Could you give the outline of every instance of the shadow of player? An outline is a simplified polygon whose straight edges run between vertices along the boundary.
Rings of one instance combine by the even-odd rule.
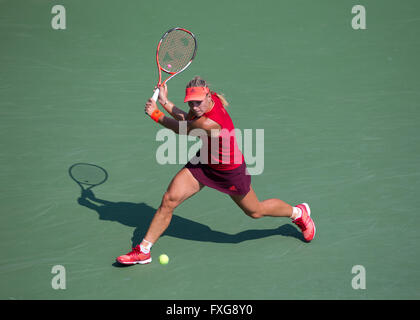
[[[244,241],[258,239],[278,235],[292,237],[305,241],[302,235],[293,225],[286,224],[274,229],[250,230],[242,231],[236,234],[230,234],[213,230],[208,226],[174,214],[169,226],[162,236],[169,236],[187,240],[221,243],[240,243]],[[78,200],[79,204],[97,212],[100,220],[115,221],[127,226],[135,228],[132,238],[132,248],[139,244],[146,233],[149,226],[156,211],[156,209],[144,203],[120,202],[114,202],[97,198],[90,189],[81,193],[83,194]]]

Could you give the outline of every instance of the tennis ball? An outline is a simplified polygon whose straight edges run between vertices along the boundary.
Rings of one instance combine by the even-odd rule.
[[[165,254],[163,254],[159,256],[159,260],[160,264],[164,265],[168,264],[169,260],[169,257]]]

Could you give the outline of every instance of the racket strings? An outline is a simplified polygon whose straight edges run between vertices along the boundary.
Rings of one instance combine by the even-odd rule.
[[[196,46],[194,37],[190,34],[184,31],[180,30],[175,30],[171,32],[163,39],[159,49],[159,55],[158,53],[159,62],[162,68],[167,71],[176,73],[180,71],[193,59],[195,51]]]

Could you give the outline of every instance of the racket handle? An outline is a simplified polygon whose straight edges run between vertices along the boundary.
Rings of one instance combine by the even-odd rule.
[[[154,92],[153,97],[152,95],[152,99],[156,102],[159,95],[160,90],[159,89],[158,87]]]

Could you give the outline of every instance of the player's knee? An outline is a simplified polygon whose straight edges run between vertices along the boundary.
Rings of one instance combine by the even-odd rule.
[[[179,198],[174,194],[168,191],[166,191],[162,199],[161,207],[172,210],[176,208],[180,203],[181,202]]]
[[[258,212],[254,212],[249,215],[252,219],[258,219],[263,217],[263,216],[260,212],[256,211]]]
[[[245,211],[246,214],[253,219],[258,219],[264,217],[264,208],[263,203],[259,202],[258,204],[252,207],[252,209],[247,209],[249,210]]]
[[[251,212],[246,214],[253,219],[258,219],[263,217],[263,214],[259,211],[254,211],[256,212]]]

